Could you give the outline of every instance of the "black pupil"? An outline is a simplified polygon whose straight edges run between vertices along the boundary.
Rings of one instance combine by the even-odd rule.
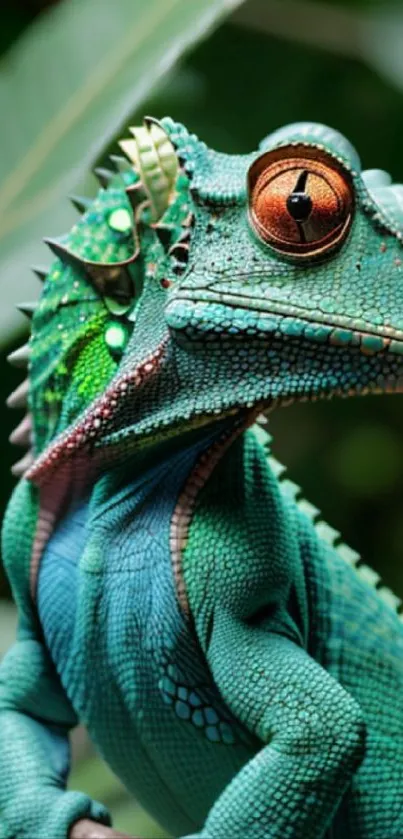
[[[287,198],[287,210],[294,220],[298,222],[303,222],[307,220],[312,211],[313,206],[311,197],[305,193],[298,193],[294,192]]]
[[[304,169],[299,176],[293,191],[288,198],[286,203],[288,212],[297,223],[301,223],[306,221],[311,213],[313,206],[311,197],[305,191],[308,178],[308,171]]]

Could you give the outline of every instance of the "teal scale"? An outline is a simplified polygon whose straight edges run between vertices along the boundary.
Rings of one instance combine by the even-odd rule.
[[[97,484],[91,497],[73,505],[60,523],[46,549],[39,569],[38,606],[46,643],[76,713],[87,726],[93,740],[114,771],[149,811],[175,834],[196,829],[195,818],[202,822],[215,797],[256,749],[255,739],[234,719],[217,692],[192,627],[181,611],[176,596],[169,545],[170,523],[178,494],[200,451],[213,441],[209,437],[133,479],[133,467],[114,470]],[[196,754],[206,768],[196,785],[196,765],[192,766]]]

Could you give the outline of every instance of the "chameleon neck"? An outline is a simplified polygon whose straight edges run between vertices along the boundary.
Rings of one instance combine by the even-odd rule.
[[[73,458],[64,463],[58,473],[58,481],[46,483],[40,488],[40,508],[36,533],[33,545],[31,565],[30,584],[32,598],[36,600],[36,592],[38,572],[44,549],[52,535],[57,523],[71,503],[72,498],[82,496],[86,489],[96,478],[96,469],[87,458],[86,463]],[[139,477],[172,458],[177,453],[186,449],[193,448],[199,451],[207,450],[215,440],[226,447],[232,439],[253,422],[256,416],[256,411],[248,411],[233,415],[188,432],[180,437],[164,438],[159,442],[136,451],[127,460],[131,475]],[[114,465],[119,466],[118,459]]]

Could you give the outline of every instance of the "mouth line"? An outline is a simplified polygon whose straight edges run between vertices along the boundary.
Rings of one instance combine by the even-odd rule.
[[[210,305],[235,312],[237,311],[255,316],[255,334],[268,337],[278,332],[278,337],[303,337],[316,343],[326,343],[343,348],[354,347],[369,355],[385,352],[403,356],[403,331],[380,326],[376,328],[361,319],[326,316],[315,311],[315,316],[305,309],[294,305],[288,306],[272,301],[256,300],[251,307],[249,298],[243,295],[221,294],[209,291],[199,292],[196,298],[191,291],[181,288],[180,292],[174,296],[168,304],[166,309],[168,325],[176,331],[183,331],[193,329],[195,336],[209,331],[202,319],[199,325],[193,321],[186,322],[186,315],[183,311],[183,324],[178,326],[175,322],[171,323],[177,304],[188,309],[189,316],[198,306],[208,312]],[[242,323],[236,330],[222,329],[222,334],[234,332],[242,333]],[[251,335],[251,324],[245,323],[244,331]]]

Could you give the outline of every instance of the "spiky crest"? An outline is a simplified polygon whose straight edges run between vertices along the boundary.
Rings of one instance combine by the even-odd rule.
[[[263,445],[270,468],[277,478],[283,495],[291,499],[297,506],[300,512],[307,516],[314,526],[319,538],[324,541],[335,550],[342,560],[353,567],[358,576],[366,582],[370,587],[375,588],[383,601],[398,614],[399,618],[403,621],[403,603],[383,582],[379,574],[365,564],[359,554],[342,541],[341,534],[323,519],[321,511],[304,497],[302,489],[287,477],[287,468],[274,457],[271,452],[272,436],[263,428],[259,417],[259,424],[253,428],[259,441]]]
[[[23,314],[30,320],[31,320],[37,307],[37,301],[31,301],[29,302],[25,302],[17,305],[17,309]]]
[[[42,266],[32,266],[31,269],[40,281],[40,282],[44,282],[49,272],[49,268]]]
[[[21,446],[26,448],[30,446],[32,441],[32,418],[31,414],[26,414],[21,422],[17,426],[11,434],[9,438],[10,443],[14,445]]]
[[[102,296],[112,297],[122,302],[132,301],[134,295],[133,282],[128,269],[137,259],[139,252],[138,245],[130,258],[121,262],[109,263],[99,263],[85,259],[71,251],[61,240],[45,238],[45,242],[57,257],[65,264],[86,274]]]
[[[26,369],[28,366],[30,354],[30,350],[29,343],[26,343],[15,350],[7,356],[7,361],[14,367]]]
[[[114,177],[114,173],[108,169],[103,167],[98,167],[94,169],[94,173],[98,180],[102,188],[107,188],[113,179]]]
[[[178,160],[173,146],[166,132],[158,121],[146,117],[143,126],[129,128],[133,138],[126,140],[122,140],[119,145],[131,163],[141,182],[141,189],[129,188],[128,193],[132,206],[134,200],[136,210],[140,207],[149,211],[151,222],[157,222],[161,217],[170,201],[176,183],[178,172]]]
[[[69,198],[70,201],[79,213],[85,213],[91,206],[92,200],[86,197],[82,196],[70,195]]]
[[[12,466],[11,471],[15,478],[22,478],[32,465],[34,461],[34,456],[32,451],[28,451],[26,455]]]
[[[9,408],[14,409],[20,409],[27,408],[28,404],[29,380],[25,379],[9,396],[6,403]]]
[[[127,158],[119,155],[111,154],[109,158],[113,167],[117,173],[123,175],[130,171],[130,164]]]

